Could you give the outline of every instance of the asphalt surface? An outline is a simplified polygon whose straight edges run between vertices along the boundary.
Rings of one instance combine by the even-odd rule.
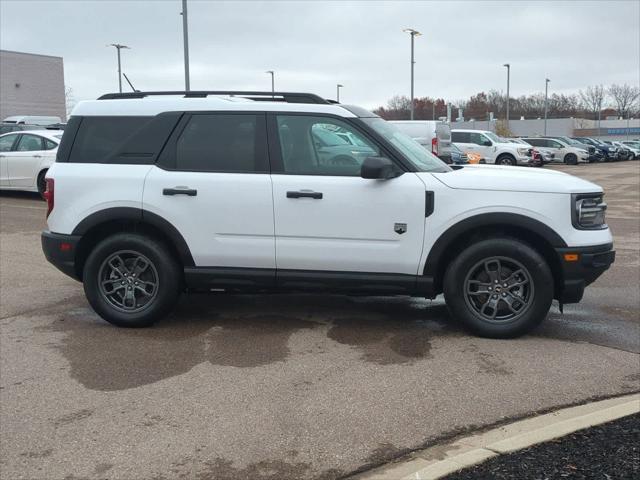
[[[336,478],[377,464],[448,436],[560,406],[640,390],[639,250],[640,162],[558,167],[601,183],[607,189],[608,217],[614,232],[618,257],[615,265],[587,290],[583,303],[566,307],[563,316],[554,305],[544,325],[521,339],[499,341],[470,337],[450,322],[442,301],[386,297],[216,295],[184,297],[174,314],[154,328],[142,330],[116,329],[91,312],[80,286],[48,264],[41,253],[39,234],[44,225],[45,205],[32,194],[0,193],[0,477],[10,479],[115,479]]]
[[[469,468],[448,476],[444,480],[472,480],[483,479],[506,480],[516,479],[523,480],[555,479],[562,478],[590,480],[594,479],[611,480],[630,480],[640,478],[640,415],[633,415],[595,427],[579,431],[570,435],[507,455],[503,455],[489,460],[477,466]]]

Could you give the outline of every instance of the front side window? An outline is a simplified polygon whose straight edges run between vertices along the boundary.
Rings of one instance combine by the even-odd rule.
[[[23,134],[20,139],[17,147],[15,151],[23,152],[38,151],[43,150],[42,140],[39,136],[27,134]]]
[[[16,135],[8,135],[0,137],[0,152],[9,152],[16,138]]]
[[[485,134],[484,132],[484,136],[489,138],[491,140],[496,143],[502,143],[505,141],[493,133],[491,132],[486,132]]]
[[[489,140],[483,135],[481,133],[471,132],[470,135],[470,143],[476,144],[479,145],[484,145],[484,143]]]
[[[268,172],[268,163],[266,155],[266,133],[263,115],[249,114],[194,114],[185,127],[176,143],[176,166],[177,170],[237,173],[261,173]]]
[[[362,118],[362,121],[372,128],[375,132],[381,136],[392,145],[420,172],[448,172],[452,170],[440,159],[410,137],[399,130],[395,125],[377,117],[375,118]]]
[[[278,135],[280,142],[284,173],[304,175],[350,176],[359,176],[363,161],[368,157],[380,155],[380,149],[353,127],[338,119],[323,117],[300,115],[278,115],[277,120]]]

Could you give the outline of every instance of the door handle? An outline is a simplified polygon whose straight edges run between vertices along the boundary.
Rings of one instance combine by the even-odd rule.
[[[197,189],[191,189],[187,187],[175,187],[173,188],[163,188],[163,195],[171,196],[178,195],[197,196]]]
[[[42,155],[33,155],[33,158],[42,158]]]
[[[305,191],[287,191],[286,197],[289,198],[305,198],[322,199],[323,197],[323,193],[321,192]]]

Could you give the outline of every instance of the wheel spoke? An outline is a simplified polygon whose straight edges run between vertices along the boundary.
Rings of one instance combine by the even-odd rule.
[[[136,306],[136,300],[135,296],[134,291],[132,288],[128,288],[126,291],[125,295],[122,302],[123,303],[123,307],[127,309],[134,309]]]
[[[508,278],[503,281],[505,282],[510,290],[512,287],[522,286],[530,283],[522,269],[518,269],[511,274]]]
[[[499,298],[495,298],[492,295],[482,306],[480,312],[481,314],[486,316],[492,319],[495,319],[498,310],[497,306],[499,302]],[[492,311],[490,315],[485,312],[489,307]]]
[[[492,284],[483,282],[476,280],[469,280],[467,283],[467,293],[471,295],[482,295],[491,294],[492,292],[487,289],[492,288]],[[471,287],[475,284],[475,288]]]
[[[129,273],[125,263],[120,256],[114,256],[109,260],[108,264],[112,271],[113,272],[117,273],[120,277],[124,277],[124,273]],[[124,269],[124,272],[122,270],[120,269]]]
[[[518,298],[512,295],[508,295],[510,296],[502,297],[502,301],[507,305],[511,312],[515,314],[519,313],[522,308],[523,308],[524,304],[521,299]],[[514,302],[518,302],[520,306],[517,308],[514,307]]]
[[[141,257],[136,257],[132,266],[130,270],[133,275],[137,277],[142,273],[147,270],[149,266],[149,262],[144,259]]]
[[[496,259],[490,259],[484,263],[484,268],[492,283],[499,282],[501,278],[502,268],[500,260]]]
[[[104,280],[102,284],[104,288],[109,288],[112,293],[120,289],[126,289],[126,285],[124,285],[122,280],[120,278],[116,279],[112,279]]]

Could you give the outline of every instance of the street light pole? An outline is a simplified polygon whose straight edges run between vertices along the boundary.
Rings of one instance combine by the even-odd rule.
[[[550,81],[550,79],[546,78],[545,81],[545,93],[544,114],[544,135],[547,135],[547,123],[548,103],[548,85]]]
[[[507,88],[506,109],[506,127],[508,131],[510,131],[509,126],[509,122],[510,118],[509,113],[510,88],[510,65],[511,64],[507,63],[503,65],[503,66],[507,68]]]
[[[269,70],[269,71],[264,72],[271,75],[271,87],[272,97],[275,91],[274,72],[273,70]]]
[[[121,49],[131,49],[128,46],[120,44],[111,44],[107,46],[112,46],[116,48],[117,52],[118,75],[119,89],[119,93],[122,93],[122,81],[121,60],[121,52],[120,54]]]
[[[337,84],[337,92],[336,99],[339,104],[340,101],[340,88],[344,87],[343,86],[342,84]]]
[[[404,29],[403,31],[410,34],[411,38],[411,90],[410,119],[413,120],[414,118],[414,63],[415,65],[414,56],[414,40],[416,36],[420,36],[421,33],[413,29]]]
[[[190,83],[189,60],[188,28],[187,5],[187,0],[182,0],[182,13],[181,11],[183,26],[183,34],[184,56],[185,87],[185,91],[190,91]]]

